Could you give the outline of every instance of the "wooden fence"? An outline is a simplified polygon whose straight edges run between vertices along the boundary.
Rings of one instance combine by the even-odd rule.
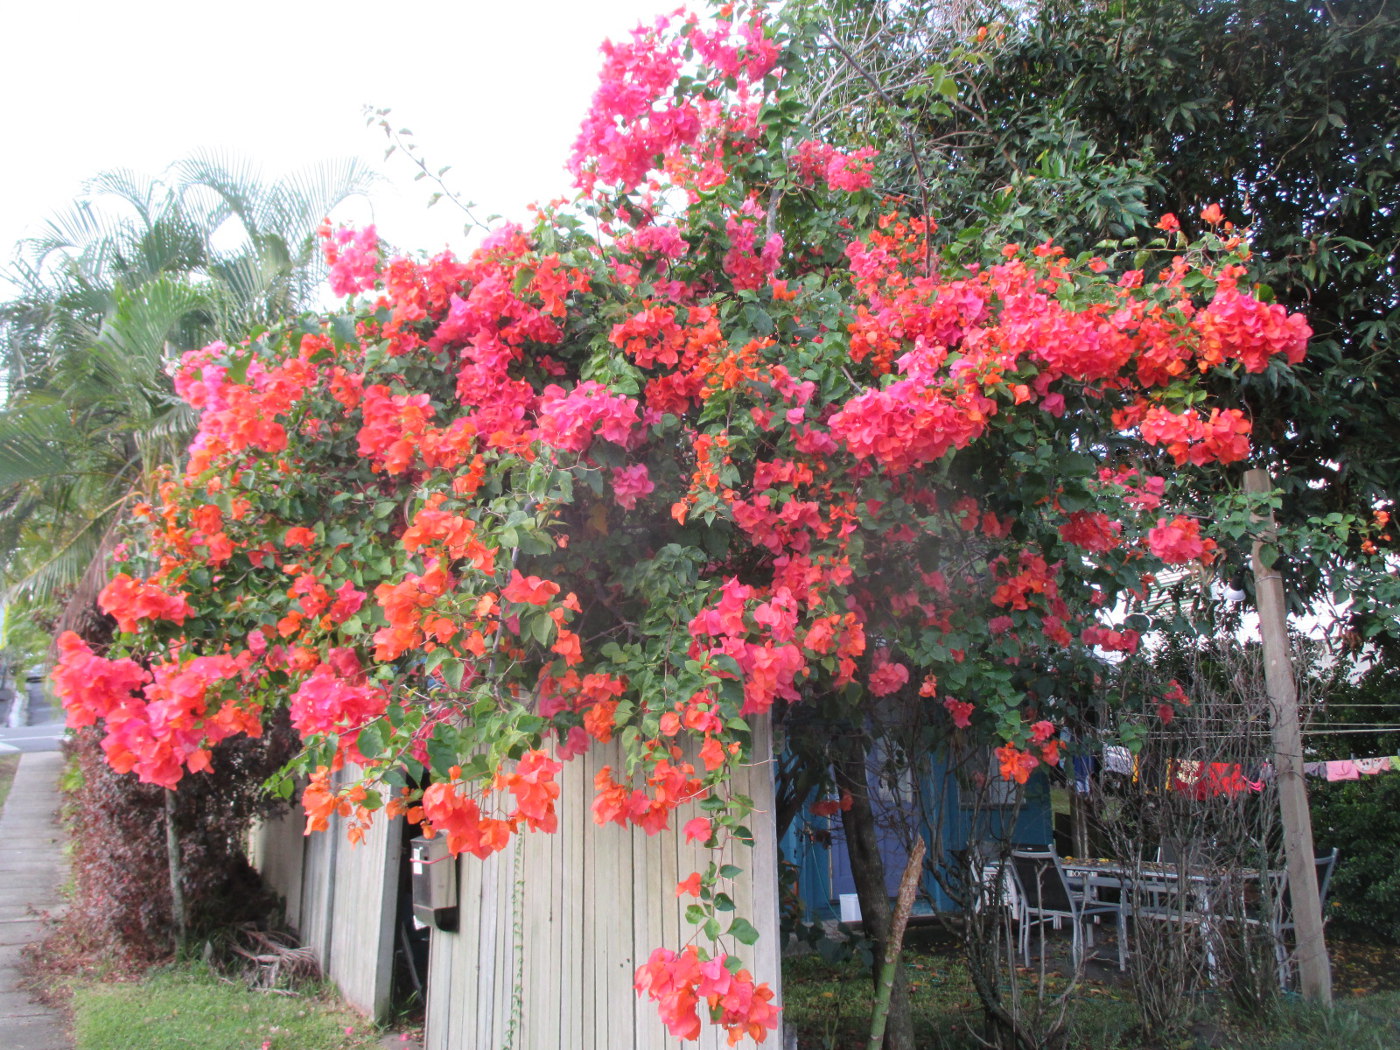
[[[460,928],[456,934],[433,932],[430,955],[425,1050],[654,1050],[698,1046],[704,1050],[726,1046],[722,1031],[707,1024],[699,1044],[683,1043],[666,1033],[653,1002],[638,997],[633,987],[635,970],[657,946],[678,950],[698,932],[683,919],[690,897],[676,897],[675,885],[693,871],[704,871],[711,859],[709,851],[684,841],[679,826],[692,815],[682,810],[671,831],[650,837],[638,828],[597,827],[592,821],[593,777],[603,765],[619,766],[620,756],[614,746],[597,747],[567,764],[560,776],[559,832],[519,836],[513,847],[483,862],[469,856],[460,860]],[[754,947],[735,946],[757,979],[779,987],[776,841],[772,821],[773,786],[767,720],[763,721],[755,740],[754,763],[734,777],[733,790],[754,799],[755,846],[730,859],[745,869],[732,889],[738,913],[749,918],[762,934]]]
[[[251,852],[267,886],[285,899],[287,921],[314,952],[324,974],[337,985],[348,1002],[369,1016],[382,1019],[389,1011],[393,973],[393,941],[404,821],[377,819],[359,846],[348,843],[342,819],[334,818],[328,831],[304,837],[302,814],[295,808],[285,817],[262,825],[254,832]]]
[[[683,917],[691,898],[676,896],[675,885],[693,871],[705,871],[712,853],[684,840],[679,827],[694,814],[682,808],[669,831],[650,837],[639,829],[593,824],[593,777],[603,765],[620,766],[620,753],[610,744],[563,764],[557,834],[523,833],[503,852],[483,861],[468,855],[459,859],[459,930],[432,932],[428,973],[425,1050],[678,1050],[681,1046],[715,1050],[726,1045],[722,1031],[706,1023],[699,1043],[683,1043],[666,1033],[653,1003],[638,997],[633,986],[635,970],[658,946],[678,950],[698,933]],[[303,839],[296,815],[261,829],[255,846],[260,869],[272,888],[287,897],[289,918],[350,1002],[381,1018],[389,1000],[397,877],[403,821],[378,821],[362,846],[350,847],[339,828]],[[755,946],[732,945],[757,979],[779,988],[778,884],[769,729],[765,719],[756,733],[753,764],[734,776],[733,791],[753,798],[755,846],[715,860],[744,868],[730,891],[738,913],[749,919],[762,935]]]

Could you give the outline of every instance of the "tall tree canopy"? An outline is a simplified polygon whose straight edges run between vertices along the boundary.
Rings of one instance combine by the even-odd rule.
[[[1287,491],[1280,518],[1305,532],[1392,511],[1400,483],[1400,455],[1382,436],[1395,431],[1400,405],[1395,337],[1400,325],[1400,72],[1400,13],[1384,0],[1338,4],[1283,0],[1148,0],[1132,3],[1050,0],[1027,5],[975,1],[963,3],[813,3],[802,6],[801,21],[823,68],[803,97],[814,123],[838,140],[852,134],[899,159],[882,167],[886,187],[929,202],[944,219],[945,250],[955,252],[979,238],[1051,239],[1072,251],[1143,247],[1159,235],[1158,219],[1169,214],[1187,231],[1201,231],[1201,208],[1218,203],[1221,221],[1248,235],[1256,293],[1307,315],[1315,333],[1307,360],[1287,374],[1254,376],[1211,392],[1252,419],[1259,458]],[[1291,598],[1301,607],[1329,591],[1336,601],[1352,597],[1353,626],[1384,639],[1388,617],[1353,576],[1367,538],[1356,532],[1344,541],[1310,545],[1310,557],[1285,559]]]

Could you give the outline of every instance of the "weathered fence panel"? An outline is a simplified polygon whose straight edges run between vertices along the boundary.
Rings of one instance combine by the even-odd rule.
[[[505,851],[484,861],[468,856],[460,859],[459,928],[456,933],[433,931],[429,964],[425,1050],[669,1050],[687,1045],[716,1050],[725,1045],[723,1032],[707,1024],[699,1044],[684,1044],[667,1033],[652,1003],[639,998],[633,988],[634,971],[656,947],[681,948],[696,931],[682,917],[690,898],[676,898],[675,884],[692,871],[706,869],[711,852],[684,841],[679,826],[691,815],[682,811],[672,831],[649,837],[640,829],[592,824],[593,775],[604,765],[620,766],[620,755],[614,746],[596,746],[587,754],[566,763],[560,776],[559,831],[555,834],[523,834]],[[739,949],[758,980],[779,981],[776,842],[771,828],[773,791],[767,722],[756,734],[755,763],[737,774],[732,789],[754,799],[756,846],[733,859],[745,869],[733,892],[738,909],[763,933],[757,946]]]
[[[348,1002],[368,1015],[381,1019],[388,1011],[392,986],[392,958],[403,820],[387,821],[381,813],[358,847],[346,841],[344,821],[337,817],[326,832],[302,837],[303,816],[295,810],[283,817],[263,824],[254,832],[252,856],[266,884],[286,901],[287,921],[313,951],[324,974],[337,985]]]

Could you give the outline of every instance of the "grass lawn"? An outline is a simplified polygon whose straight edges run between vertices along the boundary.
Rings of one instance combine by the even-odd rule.
[[[81,982],[74,987],[72,1006],[77,1050],[279,1050],[366,1050],[377,1046],[377,1028],[329,996],[260,993],[221,979],[201,966],[180,966],[153,972],[141,981],[99,984]]]
[[[10,790],[21,756],[18,752],[12,754],[0,755],[0,808],[2,808]]]
[[[1393,1050],[1400,1045],[1400,990],[1359,979],[1352,969],[1376,973],[1375,960],[1335,960],[1338,1001],[1332,1010],[1315,1008],[1295,1000],[1285,1001],[1266,1026],[1232,1020],[1219,1002],[1204,1002],[1192,1029],[1177,1041],[1144,1039],[1130,989],[1114,976],[1080,981],[1070,1012],[1070,1035],[1065,1050]],[[802,1050],[863,1050],[867,1040],[871,992],[868,973],[855,961],[839,966],[827,964],[818,955],[804,955],[783,961],[784,1023],[795,1027]],[[973,1050],[980,1047],[981,1009],[956,950],[943,936],[917,935],[906,954],[917,1044],[921,1050]],[[1397,950],[1387,950],[1392,974]]]

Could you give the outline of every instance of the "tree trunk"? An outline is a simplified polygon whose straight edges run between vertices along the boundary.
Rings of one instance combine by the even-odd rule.
[[[861,736],[851,733],[836,738],[832,745],[833,763],[838,788],[850,798],[851,805],[842,811],[842,822],[850,864],[860,903],[863,927],[875,945],[872,982],[878,982],[891,931],[892,913],[885,885],[885,871],[878,847],[877,830],[868,790],[865,740]],[[891,992],[884,1039],[884,1050],[915,1050],[912,1020],[907,995],[907,980],[904,968],[899,966]]]
[[[172,789],[166,789],[164,799],[165,804],[166,834],[172,914],[177,952],[182,953],[186,946],[187,926],[182,884],[182,867],[176,816],[176,792]]]
[[[900,959],[904,935],[922,877],[926,846],[922,837],[917,837],[908,857],[897,897],[889,939],[883,959],[878,980],[870,1034],[867,1050],[881,1050],[895,981],[900,969]]]

